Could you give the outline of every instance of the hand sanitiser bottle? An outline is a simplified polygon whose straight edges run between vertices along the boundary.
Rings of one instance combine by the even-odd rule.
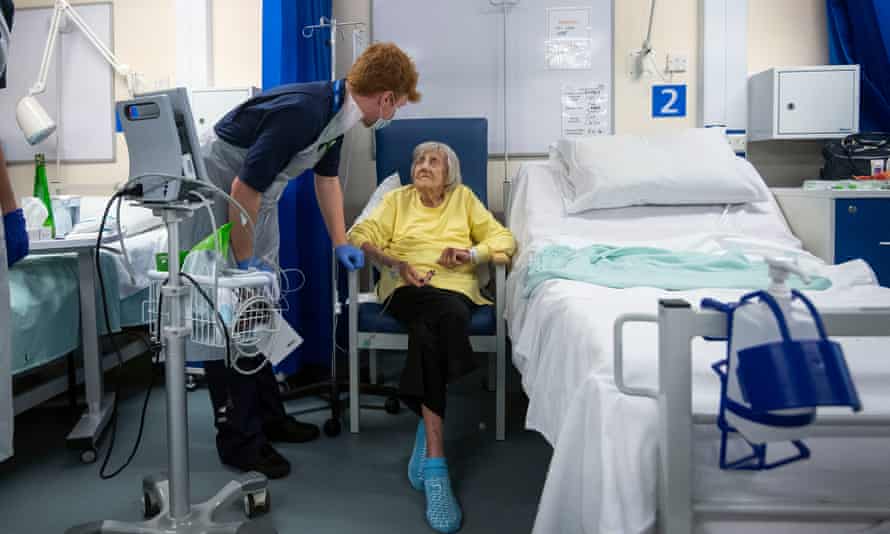
[[[712,365],[722,381],[718,426],[722,433],[720,466],[725,469],[768,469],[809,457],[809,451],[800,439],[807,436],[818,406],[849,406],[855,410],[862,409],[839,344],[827,338],[819,315],[812,303],[799,292],[790,290],[786,282],[792,273],[809,283],[809,277],[790,261],[768,258],[770,285],[768,290],[748,293],[737,303],[726,304],[710,299],[703,300],[702,307],[724,312],[727,316],[727,358]],[[726,457],[727,435],[738,432],[752,448],[752,455],[729,462]],[[788,441],[799,451],[795,455],[771,462],[767,462],[766,443]]]

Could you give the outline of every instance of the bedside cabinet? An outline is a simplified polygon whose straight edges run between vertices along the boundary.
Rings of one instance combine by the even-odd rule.
[[[875,272],[881,285],[890,287],[890,191],[806,191],[799,188],[773,188],[772,191],[793,232],[802,242],[805,249],[829,263],[841,263],[854,259],[864,259]]]

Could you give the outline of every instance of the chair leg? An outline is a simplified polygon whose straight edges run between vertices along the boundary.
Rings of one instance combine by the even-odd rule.
[[[377,365],[378,361],[377,355],[377,350],[373,349],[369,349],[369,368],[370,380],[369,380],[372,385],[378,385],[378,369]]]
[[[495,353],[488,353],[487,357],[488,367],[484,383],[485,390],[489,392],[496,392],[497,354]]]
[[[349,397],[350,419],[350,431],[353,433],[359,433],[359,414],[360,402],[359,379],[359,365],[358,348],[351,344],[349,351]]]
[[[499,337],[497,343],[497,352],[496,373],[497,377],[496,394],[496,440],[501,441],[505,440],[506,424],[506,342],[503,337]]]

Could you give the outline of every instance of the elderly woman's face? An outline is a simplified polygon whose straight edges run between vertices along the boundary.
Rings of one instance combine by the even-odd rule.
[[[446,182],[447,166],[445,155],[441,152],[437,150],[431,150],[423,153],[415,160],[414,169],[412,179],[415,186],[419,188],[436,190],[444,187]]]

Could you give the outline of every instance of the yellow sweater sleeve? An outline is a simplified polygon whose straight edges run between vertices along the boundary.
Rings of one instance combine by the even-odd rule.
[[[396,208],[392,193],[385,195],[381,202],[367,218],[350,230],[348,238],[353,245],[360,247],[366,242],[380,249],[386,248],[392,240],[395,226]]]
[[[511,257],[515,251],[516,245],[512,233],[495,219],[493,215],[471,191],[469,197],[470,207],[469,211],[470,219],[470,234],[477,252],[477,263],[485,263],[489,261],[493,253],[501,252]]]

